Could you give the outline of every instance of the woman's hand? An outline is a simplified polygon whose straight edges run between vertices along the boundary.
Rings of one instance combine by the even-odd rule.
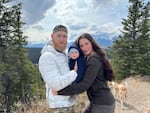
[[[52,89],[52,94],[54,95],[58,95],[57,91]]]

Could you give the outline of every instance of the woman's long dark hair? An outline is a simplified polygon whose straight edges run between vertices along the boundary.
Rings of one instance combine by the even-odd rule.
[[[105,53],[104,49],[100,48],[100,47],[93,38],[90,34],[86,33],[82,34],[76,41],[76,42],[79,46],[79,43],[80,39],[84,39],[82,38],[89,40],[91,43],[94,51],[100,56],[102,60],[102,64],[104,69],[104,76],[106,80],[111,81],[115,79],[115,76],[111,65],[107,57],[106,56],[106,51]]]

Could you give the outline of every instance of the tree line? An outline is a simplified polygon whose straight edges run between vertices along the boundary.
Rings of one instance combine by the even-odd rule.
[[[8,3],[12,1],[13,0],[1,0],[0,3],[0,109],[6,109],[7,111],[11,111],[12,109],[16,107],[17,103],[20,102],[24,104],[30,104],[32,100],[33,101],[44,97],[44,87],[43,82],[37,67],[29,60],[27,55],[27,51],[24,47],[27,43],[27,36],[23,36],[23,34],[22,27],[24,23],[22,21],[21,16],[21,12],[22,4],[20,3],[17,4],[12,6],[7,6],[6,3]]]
[[[123,79],[127,77],[136,75],[147,76],[145,75],[150,76],[150,2],[143,3],[145,2],[142,0],[129,0],[128,16],[124,19],[122,19],[123,31],[122,29],[121,33],[113,43],[112,47],[110,47],[110,53],[112,57],[111,61],[115,71],[117,80],[118,79]]]

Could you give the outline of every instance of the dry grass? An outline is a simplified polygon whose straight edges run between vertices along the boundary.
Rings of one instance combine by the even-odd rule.
[[[120,103],[117,102],[116,111],[115,113],[143,113],[147,110],[150,109],[150,89],[149,91],[150,87],[150,76],[148,77],[149,76],[144,77],[136,76],[135,77],[131,77],[126,79],[127,80],[124,80],[128,82],[128,86],[127,88],[128,92],[127,103],[125,105],[125,109],[123,110],[120,109]]]
[[[141,77],[137,76],[135,77],[131,77],[125,80],[128,82],[128,92],[127,103],[125,103],[125,109],[123,110],[120,109],[120,104],[117,100],[116,102],[116,106],[115,113],[143,113],[147,110],[150,109],[150,77]],[[42,101],[36,103],[32,103],[32,106],[30,107],[26,106],[22,107],[20,107],[20,109],[13,113],[51,113],[50,110],[49,108],[48,110],[48,105],[45,99]],[[75,106],[76,113],[81,113],[82,110],[86,104],[88,100],[86,95],[87,94],[83,93],[79,95],[78,96],[77,104]],[[24,107],[24,111],[23,109]]]
[[[47,100],[44,100],[40,101],[36,103],[32,103],[31,106],[25,105],[21,105],[20,103],[20,108],[18,105],[19,110],[18,108],[15,112],[12,113],[49,113],[47,112],[48,108],[48,105],[46,101]]]
[[[18,106],[19,110],[18,108],[15,112],[12,113],[51,113],[50,107],[49,109],[48,106],[48,102],[47,104],[46,100],[41,100],[43,101],[40,101],[36,103],[32,103],[31,106],[26,105],[22,105],[19,103],[18,102]],[[84,107],[86,104],[88,100],[86,94],[84,93],[79,95],[78,94],[77,102],[76,106],[75,104],[76,113],[81,113],[81,111]]]

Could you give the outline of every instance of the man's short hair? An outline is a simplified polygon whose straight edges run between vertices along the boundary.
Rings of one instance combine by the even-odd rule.
[[[67,27],[66,27],[62,25],[56,25],[53,30],[53,33],[59,31],[63,31],[67,33],[68,33]]]

